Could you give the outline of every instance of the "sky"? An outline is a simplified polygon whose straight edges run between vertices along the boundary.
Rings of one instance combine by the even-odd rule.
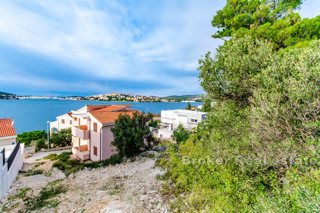
[[[225,4],[225,0],[73,0],[0,0],[0,91],[10,92],[23,95],[88,95],[117,92],[122,93],[163,96],[170,95],[197,94],[203,93],[197,77],[198,60],[208,51],[214,52],[217,47],[223,42],[210,36],[216,31],[211,25],[211,19],[215,12]],[[320,0],[306,0],[301,9],[301,16],[306,17],[313,17],[320,14]]]

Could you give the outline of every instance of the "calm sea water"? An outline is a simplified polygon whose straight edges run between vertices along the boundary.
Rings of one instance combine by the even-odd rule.
[[[143,102],[145,103],[129,102],[120,102],[98,101],[83,101],[61,100],[0,100],[0,118],[8,117],[13,119],[16,131],[19,133],[27,131],[38,130],[46,130],[46,121],[54,121],[57,115],[61,115],[72,110],[78,109],[86,105],[113,104],[127,104],[131,105],[131,108],[141,111],[154,113],[157,114],[162,110],[173,109],[182,109],[186,107],[187,103],[180,102],[176,103],[151,103]],[[201,105],[201,103],[192,103],[193,106]]]

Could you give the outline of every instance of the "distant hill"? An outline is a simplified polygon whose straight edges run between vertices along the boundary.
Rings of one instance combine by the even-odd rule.
[[[175,100],[186,101],[202,101],[201,95],[170,95],[172,96],[167,96],[163,98]]]
[[[0,90],[0,99],[16,99],[16,95],[11,93],[1,92]]]

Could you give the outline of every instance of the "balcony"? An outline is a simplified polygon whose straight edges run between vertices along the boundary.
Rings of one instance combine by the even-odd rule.
[[[83,140],[85,140],[89,139],[90,136],[88,128],[86,125],[82,125],[77,127],[75,125],[72,129],[72,135]]]
[[[90,158],[90,154],[88,149],[88,145],[81,145],[83,146],[73,147],[72,148],[72,152],[74,156],[78,159],[83,160],[89,160]]]

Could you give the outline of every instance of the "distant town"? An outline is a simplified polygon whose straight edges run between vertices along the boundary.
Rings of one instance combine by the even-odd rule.
[[[66,100],[85,100],[108,101],[112,101],[135,102],[201,102],[203,98],[199,95],[176,95],[164,97],[153,96],[139,95],[133,95],[121,93],[116,93],[102,94],[87,96],[45,96],[23,95],[18,95],[10,93],[2,92],[0,92],[0,99],[43,99]]]

